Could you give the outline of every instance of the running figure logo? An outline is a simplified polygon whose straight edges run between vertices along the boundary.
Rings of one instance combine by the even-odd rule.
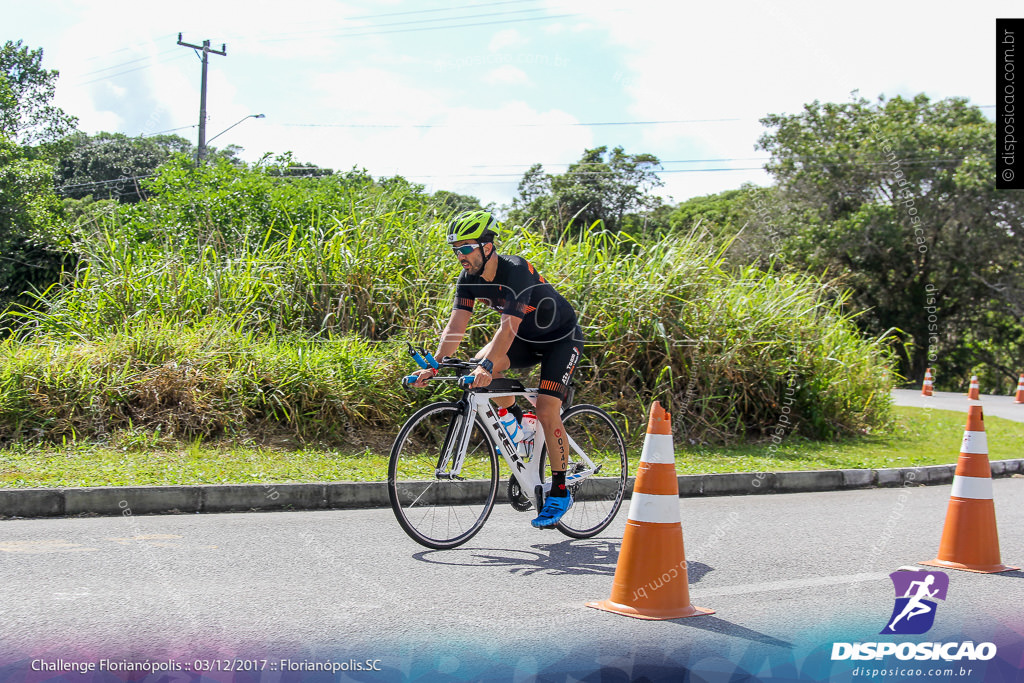
[[[899,571],[890,574],[896,593],[895,605],[888,624],[880,634],[924,634],[931,628],[934,622],[937,604],[932,598],[945,600],[950,579],[945,573],[936,571]]]

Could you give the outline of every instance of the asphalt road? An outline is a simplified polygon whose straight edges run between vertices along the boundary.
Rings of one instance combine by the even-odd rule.
[[[280,661],[371,662],[382,671],[301,680],[487,679],[531,680],[532,674],[548,672],[553,680],[578,679],[599,666],[617,668],[627,681],[641,670],[675,676],[685,666],[703,675],[691,680],[725,680],[737,668],[764,675],[788,671],[827,679],[828,654],[834,641],[877,640],[893,608],[894,588],[887,575],[899,567],[935,557],[951,486],[926,487],[680,500],[693,604],[717,610],[715,615],[661,622],[640,621],[586,608],[585,601],[608,598],[626,518],[625,509],[603,536],[582,542],[529,527],[529,516],[499,505],[481,533],[467,545],[453,551],[428,551],[406,538],[388,509],[339,511],[16,520],[0,521],[0,677],[36,658],[97,662],[101,659],[190,663],[243,657],[265,659],[279,667],[234,680],[284,680]],[[988,575],[950,571],[950,590],[926,639],[1024,642],[1024,571]],[[1024,564],[1024,479],[1017,477],[993,481],[1003,562]],[[210,680],[233,680],[226,673]]]
[[[894,404],[898,406],[929,408],[940,410],[962,411],[966,415],[968,405],[972,403],[965,394],[950,392],[934,392],[932,397],[921,396],[920,390],[898,390],[892,392]],[[988,416],[995,416],[1016,421],[1024,421],[1024,404],[1014,404],[1014,396],[991,395],[981,394],[978,402],[983,408],[983,415]]]

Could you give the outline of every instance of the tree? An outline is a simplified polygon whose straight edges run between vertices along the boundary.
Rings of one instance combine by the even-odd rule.
[[[78,132],[62,141],[57,163],[56,180],[59,192],[66,198],[79,199],[90,197],[96,200],[113,199],[121,203],[133,203],[146,198],[142,181],[154,175],[158,167],[169,160],[176,154],[184,154],[194,158],[196,148],[186,139],[176,135],[159,135],[147,137],[129,137],[120,133],[101,132],[93,135]],[[240,147],[232,145],[222,149],[210,148],[206,157],[211,163],[223,159],[236,165],[242,162],[236,157]]]
[[[56,280],[63,265],[74,258],[57,246],[61,242],[63,229],[60,203],[53,190],[53,159],[60,140],[74,129],[75,119],[51,104],[58,73],[42,67],[42,49],[30,50],[19,42],[7,41],[0,49],[0,312],[12,303],[27,304],[32,300],[27,292],[44,289]]]
[[[333,169],[320,167],[314,164],[296,161],[292,152],[288,151],[283,154],[277,155],[265,154],[259,165],[266,165],[268,175],[286,177],[325,177],[333,175]],[[272,159],[274,163],[266,163]]]
[[[54,142],[64,137],[74,130],[77,120],[52,104],[58,74],[57,70],[47,70],[42,67],[43,49],[30,50],[19,41],[6,41],[0,51],[0,134],[17,145],[30,146]]]
[[[541,164],[535,164],[523,176],[509,212],[509,220],[522,224],[536,224],[542,232],[559,234],[570,225],[575,232],[582,232],[596,223],[613,232],[620,230],[627,214],[655,208],[661,201],[648,193],[663,184],[655,173],[661,164],[656,156],[649,154],[626,154],[622,147],[616,147],[609,153],[606,146],[584,151],[580,160],[570,165],[563,175],[545,175]]]
[[[984,329],[1023,332],[1012,316],[1011,295],[1001,302],[995,293],[1022,291],[1022,224],[1024,205],[1022,193],[996,191],[994,185],[995,127],[978,109],[959,97],[933,102],[922,94],[912,99],[897,98],[872,104],[862,98],[844,104],[811,102],[797,115],[772,115],[761,120],[769,129],[758,143],[773,156],[767,167],[778,183],[777,222],[782,226],[787,263],[840,276],[852,287],[861,326],[872,335],[898,328],[906,345],[899,348],[902,372],[913,379],[922,376],[925,368],[941,359],[947,376],[968,373],[974,363],[1019,364],[975,344],[969,354],[967,342]]]
[[[152,175],[158,166],[167,160],[175,150],[186,151],[190,145],[183,137],[167,136],[144,138],[131,138],[123,134],[102,132],[95,135],[76,133],[68,140],[70,149],[61,155],[57,165],[56,181],[60,190],[65,197],[78,199],[90,196],[96,199],[115,199],[121,202],[136,202],[145,197],[140,185],[141,180]]]
[[[52,186],[52,167],[44,160],[30,158],[25,149],[0,135],[0,312],[12,303],[28,304],[32,298],[26,294],[34,290],[41,291],[57,280],[63,265],[69,265],[73,259],[54,245],[60,239],[56,234],[61,208]]]
[[[438,190],[432,194],[432,199],[441,211],[455,215],[466,211],[479,210],[483,209],[479,199],[474,196],[466,195],[444,190]]]

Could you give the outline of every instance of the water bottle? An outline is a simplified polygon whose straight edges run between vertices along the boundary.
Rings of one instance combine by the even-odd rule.
[[[520,450],[520,454],[527,460],[531,459],[535,442],[535,436],[537,428],[537,418],[535,414],[528,412],[523,416]]]
[[[518,450],[522,440],[522,436],[519,424],[515,417],[504,408],[500,408],[498,412],[499,421],[509,438]]]

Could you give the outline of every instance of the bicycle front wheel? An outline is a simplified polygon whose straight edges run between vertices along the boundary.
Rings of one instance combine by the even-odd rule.
[[[556,526],[561,532],[573,538],[589,538],[603,531],[612,521],[620,508],[627,484],[628,470],[626,444],[616,424],[605,411],[595,405],[581,404],[568,409],[561,415],[566,433],[573,442],[568,452],[567,486],[574,500],[572,506]],[[591,469],[579,451],[586,454],[598,471],[574,484],[573,475]],[[544,461],[540,464],[543,472]]]
[[[461,471],[452,477],[452,463],[442,461],[444,451],[466,418],[458,403],[442,402],[426,406],[413,415],[399,432],[390,454],[388,488],[391,505],[399,523],[409,536],[422,545],[434,549],[450,549],[465,543],[480,530],[492,510],[498,486],[499,470],[495,449],[475,414],[470,416],[473,423]]]

